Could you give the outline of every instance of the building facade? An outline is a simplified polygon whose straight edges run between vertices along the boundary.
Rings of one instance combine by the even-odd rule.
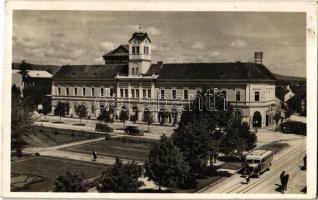
[[[86,104],[90,118],[95,118],[100,114],[100,110],[106,107],[116,120],[122,111],[128,112],[130,117],[138,121],[148,121],[149,117],[162,124],[176,124],[180,118],[183,109],[200,91],[203,87],[216,88],[221,91],[234,108],[236,116],[247,122],[253,127],[265,127],[273,122],[275,111],[275,78],[265,66],[259,62],[259,54],[257,54],[257,62],[253,63],[234,62],[230,63],[165,63],[161,61],[154,64],[151,60],[151,46],[152,42],[147,33],[141,32],[134,32],[127,45],[122,45],[103,56],[106,65],[72,65],[64,66],[53,76],[52,93],[52,112],[59,101],[68,107],[67,115],[76,117],[74,109],[77,104]]]

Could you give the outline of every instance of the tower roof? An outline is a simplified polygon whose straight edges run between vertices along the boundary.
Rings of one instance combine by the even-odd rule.
[[[134,32],[130,40],[128,41],[130,42],[134,40],[136,40],[140,42],[144,41],[146,38],[149,40],[150,43],[151,41],[147,33],[145,32]]]

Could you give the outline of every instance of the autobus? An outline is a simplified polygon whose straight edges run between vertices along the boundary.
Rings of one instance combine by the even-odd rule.
[[[246,161],[248,170],[251,176],[254,175],[258,177],[265,171],[269,169],[272,163],[273,157],[273,153],[272,151],[264,150],[255,150],[246,155]]]

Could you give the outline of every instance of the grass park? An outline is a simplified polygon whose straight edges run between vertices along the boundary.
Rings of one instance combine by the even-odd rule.
[[[91,163],[78,161],[59,158],[47,157],[40,156],[42,157],[33,157],[27,158],[20,160],[15,161],[11,163],[11,170],[12,174],[11,183],[11,190],[15,191],[24,192],[45,192],[53,190],[55,180],[58,176],[67,172],[67,171],[76,172],[80,173],[84,179],[94,178],[92,177],[100,176],[107,166],[108,165],[104,165],[96,163]],[[27,177],[28,178],[32,179],[32,177],[36,177],[35,181],[27,181]]]

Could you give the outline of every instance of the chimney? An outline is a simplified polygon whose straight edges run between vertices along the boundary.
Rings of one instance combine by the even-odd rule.
[[[262,64],[263,52],[255,52],[254,55],[255,63],[260,64]]]

